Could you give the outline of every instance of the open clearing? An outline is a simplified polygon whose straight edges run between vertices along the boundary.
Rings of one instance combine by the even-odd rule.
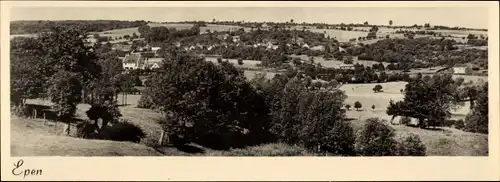
[[[11,154],[16,156],[141,156],[176,155],[239,155],[245,153],[251,153],[255,155],[267,154],[272,155],[286,155],[292,151],[298,150],[292,147],[279,144],[271,144],[228,151],[218,151],[206,149],[206,153],[198,154],[189,154],[170,147],[163,147],[161,150],[163,154],[148,146],[155,146],[160,135],[161,127],[155,120],[161,118],[161,114],[145,109],[136,108],[140,95],[128,95],[127,100],[128,105],[120,107],[122,117],[140,126],[148,136],[138,144],[127,142],[120,142],[96,140],[89,140],[63,136],[63,123],[54,126],[54,122],[44,125],[42,119],[26,119],[12,116],[11,123]],[[488,135],[471,133],[442,126],[439,130],[428,130],[398,125],[391,125],[396,131],[398,137],[411,133],[419,135],[427,147],[427,154],[432,156],[484,156],[488,154]],[[373,93],[372,89],[375,84],[347,84],[340,87],[349,96],[345,103],[352,104],[356,101],[360,101],[364,107],[359,111],[352,109],[346,113],[350,119],[356,132],[362,127],[364,120],[370,117],[379,117],[390,121],[390,117],[384,113],[390,99],[399,100],[404,96],[398,91],[405,86],[405,82],[382,83],[384,93]],[[86,119],[85,112],[90,106],[86,104],[79,104],[77,112],[77,118]],[[460,109],[454,112],[456,118],[464,117],[468,110],[467,104]],[[31,104],[51,105],[46,101],[35,100],[27,100]],[[301,155],[312,155],[302,150]],[[371,105],[376,105],[375,110],[371,109]],[[74,132],[77,129],[73,126],[71,130]],[[245,71],[245,76],[250,72]],[[253,74],[258,73],[254,70]]]

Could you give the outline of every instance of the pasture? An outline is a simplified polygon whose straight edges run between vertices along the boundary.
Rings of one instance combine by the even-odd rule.
[[[314,56],[313,59],[314,59],[314,63],[320,63],[323,67],[328,68],[334,68],[339,66],[340,65],[344,65],[343,61],[335,60],[326,60],[321,56]],[[365,66],[371,66],[375,64],[380,64],[380,62],[363,60],[358,60],[357,57],[353,57],[353,64],[357,64],[358,63]],[[299,58],[306,61],[309,61],[310,58],[306,55],[290,55],[290,57],[295,58]],[[385,66],[386,66],[390,64],[391,63],[383,62],[381,63]]]
[[[261,63],[261,61],[253,60],[243,60],[243,64],[241,65],[238,64],[238,59],[223,59],[221,60],[226,61],[232,64],[236,67],[243,68],[248,68],[253,69],[260,68],[256,65]],[[205,57],[205,61],[208,61],[213,63],[217,63],[217,57]]]

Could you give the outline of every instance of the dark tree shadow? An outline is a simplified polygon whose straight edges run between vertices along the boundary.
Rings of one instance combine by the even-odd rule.
[[[174,147],[181,151],[188,153],[194,154],[195,153],[205,153],[205,150],[201,148],[191,145],[187,144],[182,144],[184,145],[174,145]]]
[[[416,125],[404,125],[406,126],[414,128],[417,128],[425,130],[434,131],[444,131],[442,132],[446,131],[445,129],[441,128],[427,127],[423,128]]]
[[[347,121],[351,121],[356,120],[358,119],[352,118],[346,118],[343,120]]]

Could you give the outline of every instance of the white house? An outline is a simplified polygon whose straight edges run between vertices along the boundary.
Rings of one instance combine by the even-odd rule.
[[[164,60],[164,58],[146,58],[142,67],[142,69],[148,68],[151,69],[155,69],[160,68],[160,66]]]
[[[233,42],[239,42],[240,40],[240,36],[233,36],[232,38]]]
[[[456,74],[466,74],[466,70],[467,68],[463,66],[455,66],[457,67],[453,67],[453,73]]]
[[[339,46],[339,52],[340,52],[343,53],[341,52],[345,53],[348,52],[346,50]]]
[[[141,60],[143,59],[140,53],[133,53],[125,56],[122,63],[123,63],[123,68],[126,70],[132,70],[140,68]]]

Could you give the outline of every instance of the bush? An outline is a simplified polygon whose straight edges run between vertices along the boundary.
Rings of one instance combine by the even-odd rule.
[[[461,120],[456,120],[454,124],[454,127],[457,129],[461,129],[459,130],[464,129],[465,125],[465,123],[463,119],[459,119]]]
[[[243,59],[238,59],[237,62],[239,65],[243,65],[244,64]]]
[[[13,114],[20,117],[28,117],[32,115],[29,109],[26,105],[22,106],[20,105],[18,106],[14,106],[11,108],[12,114]]]
[[[116,123],[111,126],[107,127],[103,127],[102,129],[98,130],[96,126],[92,123],[87,121],[88,122],[83,122],[77,125],[77,137],[88,139],[99,139],[103,140],[124,141],[128,141],[136,143],[139,143],[141,139],[145,137],[146,135],[141,128],[134,124],[127,121],[121,121]]]
[[[393,156],[397,155],[397,143],[394,138],[395,134],[393,128],[385,124],[386,122],[385,120],[381,120],[377,118],[368,118],[366,122],[359,134],[358,139],[356,143],[356,149],[358,154],[364,156]]]
[[[398,143],[398,155],[401,156],[425,156],[426,154],[426,146],[422,143],[420,138],[419,136],[414,134],[410,134],[409,136],[405,137],[406,138],[402,141]]]
[[[345,107],[347,110],[350,110],[351,106],[350,104],[346,104]]]
[[[406,125],[410,125],[411,121],[410,117],[403,116],[402,118],[401,116],[400,122],[401,124]]]
[[[379,84],[377,84],[373,89],[373,90],[375,93],[380,92],[382,91],[383,87]]]
[[[151,99],[148,95],[144,94],[142,94],[138,102],[137,107],[140,108],[152,109],[153,107],[153,103]]]

